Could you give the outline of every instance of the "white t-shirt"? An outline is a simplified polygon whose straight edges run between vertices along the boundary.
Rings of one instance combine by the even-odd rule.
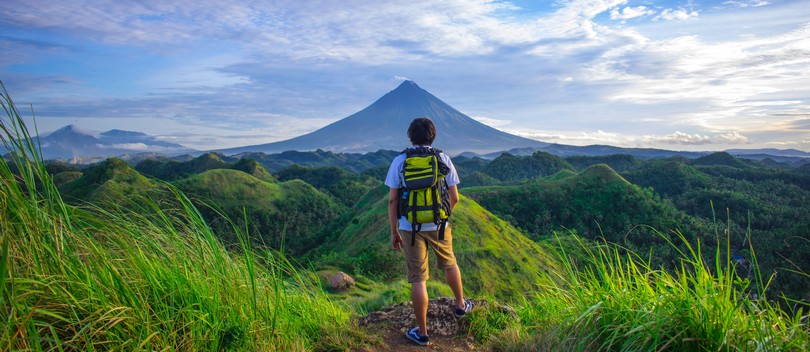
[[[388,187],[398,189],[405,186],[403,176],[404,161],[406,157],[404,153],[397,156],[392,162],[386,177],[385,183]],[[439,157],[441,158],[442,162],[450,168],[449,174],[445,177],[448,187],[454,186],[460,183],[459,177],[453,164],[449,156],[445,155],[444,153],[440,153]],[[399,222],[399,229],[407,231],[412,231],[411,223],[404,217],[400,217]],[[421,228],[422,231],[432,231],[437,230],[437,226],[432,223],[424,223]]]

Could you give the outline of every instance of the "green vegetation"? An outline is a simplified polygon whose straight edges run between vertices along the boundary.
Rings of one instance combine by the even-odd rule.
[[[556,232],[562,233],[571,230],[587,238],[594,239],[601,238],[635,248],[642,244],[661,242],[649,229],[637,225],[648,225],[654,228],[671,229],[681,228],[693,234],[700,225],[653,195],[651,189],[642,189],[628,182],[605,164],[593,165],[575,176],[567,171],[562,171],[547,179],[539,179],[514,186],[476,187],[463,189],[463,193],[502,218],[506,219],[525,231],[536,241]]]
[[[259,179],[266,181],[273,181],[272,176],[256,160],[248,158],[242,158],[235,162],[225,162],[222,155],[215,153],[205,153],[205,154],[187,161],[179,161],[155,159],[147,159],[140,162],[136,165],[136,169],[141,173],[166,181],[174,181],[189,177],[209,170],[218,169],[232,169],[242,171]]]
[[[320,232],[323,226],[338,217],[341,213],[338,205],[328,196],[322,193],[303,181],[297,180],[280,183],[263,181],[243,172],[226,169],[213,169],[176,182],[176,186],[190,197],[203,215],[213,226],[228,245],[238,243],[236,236],[238,232],[233,231],[229,223],[221,221],[223,217],[233,219],[239,228],[249,228],[249,235],[253,244],[268,248],[280,249],[291,254],[299,255],[321,243]]]
[[[111,158],[92,166],[83,172],[81,176],[69,182],[61,183],[60,190],[66,200],[73,204],[85,202],[95,203],[110,202],[121,205],[131,202],[129,195],[138,194],[143,194],[155,187],[155,183],[134,170],[124,161],[115,158]]]
[[[641,351],[718,351],[723,350],[756,351],[760,350],[805,351],[810,347],[810,338],[804,320],[808,318],[805,305],[795,314],[787,314],[763,296],[752,294],[765,292],[765,278],[757,271],[752,282],[739,276],[731,258],[718,252],[702,253],[701,246],[691,247],[684,237],[680,237],[678,245],[672,248],[688,248],[681,254],[679,267],[671,272],[658,269],[648,261],[613,245],[579,243],[580,250],[586,253],[587,266],[575,267],[561,246],[561,260],[566,266],[563,272],[563,283],[538,292],[517,308],[520,324],[500,324],[490,329],[491,313],[482,317],[473,316],[473,325],[479,323],[485,326],[479,329],[495,350],[514,351],[538,351],[555,350],[578,351],[602,350]]]
[[[334,166],[328,167],[307,167],[295,164],[274,174],[280,181],[301,180],[328,194],[332,195],[336,201],[346,207],[351,207],[364,195],[373,188],[378,185],[380,181],[369,176],[357,174],[353,174],[339,167]]]
[[[0,311],[5,312],[0,333],[0,345],[5,350],[268,350],[345,350],[366,338],[355,333],[347,311],[327,298],[311,276],[294,268],[283,256],[269,252],[253,252],[246,241],[240,255],[226,251],[189,201],[172,186],[162,185],[169,203],[143,202],[151,207],[141,212],[129,212],[121,209],[75,208],[64,203],[32,144],[22,142],[29,135],[8,96],[4,93],[1,101],[10,121],[1,121],[2,141],[11,154],[18,173],[14,174],[5,159],[0,161]]]
[[[574,167],[563,159],[557,156],[543,152],[538,151],[530,156],[521,157],[505,153],[486,165],[481,172],[501,181],[510,182],[522,180],[533,179],[540,177],[549,176],[563,169],[574,170]]]

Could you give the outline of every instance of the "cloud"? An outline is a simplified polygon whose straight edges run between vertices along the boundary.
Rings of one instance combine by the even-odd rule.
[[[490,118],[482,116],[469,116],[476,120],[486,125],[496,128],[506,126],[512,123],[512,121],[508,120],[492,118]]]
[[[722,143],[735,144],[744,144],[749,142],[749,138],[735,131],[726,133],[722,134],[716,136],[718,141]]]
[[[603,144],[627,147],[651,146],[670,147],[674,145],[681,146],[733,145],[749,143],[747,137],[735,131],[713,135],[696,133],[691,134],[678,131],[669,134],[661,135],[652,134],[638,135],[615,132],[607,132],[602,130],[573,132],[569,131],[539,131],[516,130],[507,132],[542,141],[565,144],[583,145],[596,144]]]
[[[681,8],[682,9],[666,9],[662,11],[659,15],[655,17],[656,20],[659,19],[671,21],[672,20],[682,21],[691,19],[699,17],[699,11],[692,11]]]
[[[683,145],[702,145],[712,143],[712,139],[708,135],[693,134],[689,134],[678,131],[671,134],[662,136],[650,135],[642,136],[643,141],[654,143],[676,144]]]
[[[652,15],[656,13],[656,11],[648,8],[645,6],[639,6],[635,7],[624,7],[621,11],[617,8],[612,9],[610,13],[610,18],[614,20],[626,20],[634,18],[647,16]]]
[[[737,0],[733,1],[727,1],[723,2],[724,5],[728,5],[743,8],[752,7],[756,7],[768,5],[771,4],[767,1],[761,0]]]

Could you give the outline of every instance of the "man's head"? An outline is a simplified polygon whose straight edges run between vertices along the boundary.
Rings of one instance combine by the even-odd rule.
[[[432,145],[433,142],[436,136],[436,131],[435,126],[429,118],[423,117],[413,119],[408,129],[408,137],[413,145]]]

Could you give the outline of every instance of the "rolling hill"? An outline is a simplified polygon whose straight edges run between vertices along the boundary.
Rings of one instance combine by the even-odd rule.
[[[538,240],[555,232],[565,233],[571,230],[589,239],[601,239],[626,244],[651,243],[663,241],[653,230],[637,225],[648,225],[663,232],[673,229],[681,229],[687,234],[694,234],[693,229],[698,226],[697,222],[656,197],[650,189],[642,189],[630,183],[604,163],[590,167],[575,175],[565,172],[548,180],[538,179],[511,186],[476,187],[463,189],[461,193],[475,200],[494,213],[528,232],[532,238]]]
[[[464,278],[465,290],[481,295],[491,295],[504,298],[516,298],[526,292],[536,290],[538,283],[548,282],[544,274],[559,270],[559,263],[540,245],[532,241],[511,225],[491,213],[469,198],[462,197],[451,219],[455,253]],[[405,277],[406,269],[401,254],[390,249],[390,232],[387,217],[387,203],[388,187],[380,186],[365,196],[357,205],[354,212],[345,217],[334,226],[331,234],[317,252],[340,256],[344,259],[343,264],[353,265],[354,271],[360,273],[381,272],[387,275],[389,279]],[[438,273],[434,262],[431,266],[431,281],[444,281],[443,273]]]
[[[333,220],[341,214],[340,209],[330,196],[322,193],[303,181],[295,180],[284,182],[266,182],[241,171],[228,169],[213,169],[175,182],[176,186],[191,198],[203,215],[222,236],[226,243],[238,243],[230,224],[223,222],[220,212],[229,217],[238,228],[244,230],[246,226],[244,219],[248,220],[247,226],[252,241],[258,245],[279,249],[294,255],[300,254],[320,243],[319,235],[324,225]]]

